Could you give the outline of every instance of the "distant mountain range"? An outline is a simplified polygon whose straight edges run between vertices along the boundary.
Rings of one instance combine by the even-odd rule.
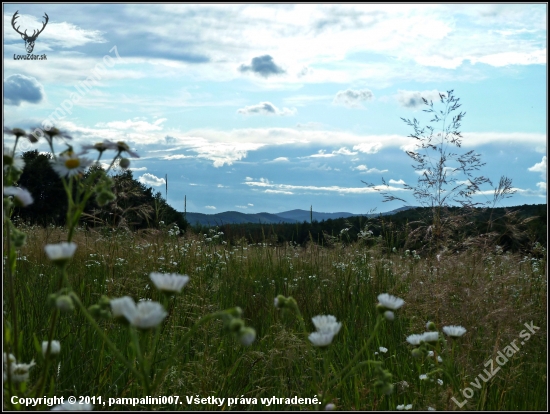
[[[211,226],[227,224],[234,224],[257,223],[266,224],[295,223],[310,222],[310,211],[304,210],[296,209],[275,214],[267,213],[262,213],[248,214],[235,211],[231,211],[213,214],[209,214],[186,212],[186,220],[192,225],[199,225]],[[370,217],[382,215],[391,215],[414,207],[403,207],[384,213],[360,214],[356,214],[344,212],[328,213],[317,212],[313,211],[313,220],[316,221],[331,219],[345,218],[355,216],[365,216]]]

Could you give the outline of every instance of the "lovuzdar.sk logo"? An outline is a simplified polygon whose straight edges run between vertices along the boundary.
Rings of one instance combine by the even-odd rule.
[[[20,17],[18,15],[18,11],[16,11],[12,18],[11,24],[13,28],[17,33],[21,35],[21,37],[25,42],[25,47],[28,54],[32,53],[34,48],[36,39],[42,32],[45,28],[49,20],[48,16],[45,12],[45,21],[41,30],[33,30],[33,35],[29,36],[26,29],[23,33],[19,29],[20,26],[15,27],[16,19]]]

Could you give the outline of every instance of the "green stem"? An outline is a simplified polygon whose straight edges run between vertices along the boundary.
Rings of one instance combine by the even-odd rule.
[[[150,390],[150,384],[148,372],[148,368],[143,357],[136,328],[132,326],[129,326],[130,333],[135,346],[138,362],[143,378],[143,384],[146,391],[146,395],[151,395]]]
[[[174,359],[176,354],[181,352],[183,345],[187,343],[193,334],[197,331],[199,327],[212,320],[223,316],[229,313],[227,310],[219,311],[205,316],[200,319],[195,324],[184,336],[175,348],[169,358],[169,361]],[[167,372],[170,367],[168,362],[160,375],[156,375],[156,381],[154,382],[151,390],[153,394],[148,395],[154,395],[158,386],[159,386],[161,381],[164,379]]]
[[[114,343],[108,338],[103,329],[101,329],[97,323],[84,306],[81,302],[77,295],[73,292],[71,292],[70,295],[77,304],[83,313],[86,318],[101,336],[104,341],[113,352],[114,354],[136,377],[141,378],[141,373],[133,366],[131,362],[127,360],[124,356],[118,349]]]
[[[349,370],[356,365],[361,355],[368,347],[374,338],[377,331],[384,318],[382,315],[378,315],[376,324],[369,338],[363,347],[359,350],[355,356],[348,364],[329,384],[330,389],[338,379],[341,378],[344,373]]]

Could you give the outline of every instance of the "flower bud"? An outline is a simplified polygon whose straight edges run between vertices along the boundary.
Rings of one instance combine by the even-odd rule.
[[[417,348],[416,348],[412,350],[411,353],[414,358],[418,358],[422,357],[422,353],[423,354],[421,350]]]
[[[246,346],[250,346],[254,341],[256,337],[256,333],[254,329],[250,327],[245,327],[240,330],[239,335],[239,339],[242,345]]]
[[[393,321],[395,318],[395,316],[393,312],[388,310],[384,312],[384,317],[389,321]]]
[[[57,307],[60,311],[69,312],[74,310],[74,305],[71,297],[67,295],[61,295],[57,297],[56,301],[56,305]]]
[[[122,158],[119,163],[119,166],[124,169],[127,169],[130,165],[130,160],[126,158]]]
[[[238,332],[242,329],[244,328],[245,324],[243,320],[239,318],[233,318],[229,323],[229,330],[232,332]]]

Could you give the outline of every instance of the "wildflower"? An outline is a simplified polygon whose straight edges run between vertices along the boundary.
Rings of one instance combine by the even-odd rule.
[[[444,382],[442,381],[444,380],[438,379],[437,378],[437,382],[439,385],[443,385]]]
[[[81,149],[86,150],[94,149],[102,153],[106,150],[111,149],[118,149],[118,145],[113,142],[106,139],[102,142],[99,142],[95,144],[91,145],[83,145]]]
[[[124,316],[131,325],[141,329],[149,329],[155,327],[161,323],[164,318],[168,315],[160,303],[151,301],[141,301],[136,305],[132,299],[126,296],[118,299],[114,299],[110,301],[112,311],[115,318]]]
[[[133,299],[128,296],[124,296],[124,297],[112,299],[111,298],[110,303],[112,315],[115,319],[121,319],[125,318],[125,314],[129,314],[134,311],[135,305]]]
[[[426,329],[430,331],[435,331],[436,329],[435,323],[430,321],[429,320],[426,324]]]
[[[9,357],[10,362],[9,366],[11,379],[13,382],[18,383],[27,381],[29,378],[29,371],[32,366],[36,365],[33,359],[30,364],[18,363],[16,361],[11,353]],[[7,363],[4,369],[4,375],[6,381],[7,379]]]
[[[337,321],[335,317],[331,315],[319,315],[312,318],[312,320],[317,330],[309,335],[309,339],[315,347],[316,346],[323,347],[329,345],[332,341],[334,336],[338,333],[341,328],[341,323]]]
[[[334,410],[336,406],[334,405],[336,404],[330,403],[326,405],[324,409],[326,411],[330,411]]]
[[[440,363],[443,362],[443,358],[442,360],[441,356],[438,355],[437,357],[437,361]]]
[[[94,162],[86,158],[80,157],[70,151],[67,155],[60,155],[57,160],[51,160],[52,167],[55,171],[60,177],[71,177],[79,174],[83,172]]]
[[[139,155],[136,153],[130,150],[129,145],[121,141],[120,141],[116,143],[119,153],[126,152],[131,156],[134,157],[139,158]]]
[[[463,336],[467,331],[464,327],[460,326],[456,326],[452,325],[453,326],[446,326],[442,328],[443,332],[447,335],[451,337],[456,338]]]
[[[404,303],[404,300],[396,297],[395,296],[386,293],[378,295],[378,300],[383,307],[392,310],[396,310],[400,308]]]
[[[53,411],[92,411],[93,409],[93,405],[89,403],[78,403],[80,402],[71,403],[68,401],[64,401],[63,403],[55,406],[50,410]]]
[[[239,335],[239,339],[242,345],[246,346],[250,346],[254,341],[256,337],[256,333],[254,329],[250,327],[244,327],[240,330]]]
[[[56,244],[50,244],[45,246],[44,249],[49,259],[56,264],[63,265],[72,258],[74,254],[77,247],[76,243],[72,242],[63,242]]]
[[[429,411],[436,411],[436,409],[430,406],[428,406],[427,409]]]
[[[400,405],[399,405],[395,408],[398,410],[402,410],[406,407],[402,404]]]
[[[168,293],[180,293],[183,287],[187,284],[189,280],[189,276],[185,275],[173,274],[166,274],[154,272],[150,274],[150,278],[155,285],[157,289],[163,292]]]
[[[14,202],[17,206],[21,207],[25,207],[33,203],[33,198],[29,191],[25,189],[18,187],[9,186],[4,188],[4,196],[14,196]]]
[[[436,342],[439,338],[439,334],[436,330],[436,332],[424,332],[424,334],[422,334],[423,340],[426,342]]]
[[[421,341],[423,341],[423,335],[416,334],[412,334],[406,338],[407,342],[410,344],[415,346],[420,345]]]
[[[5,170],[10,166],[17,170],[22,172],[25,166],[25,161],[20,157],[15,156],[14,151],[4,147],[3,160],[4,170]]]
[[[428,379],[427,375],[425,374],[421,374],[419,377],[420,380],[424,380]]]
[[[50,356],[52,355],[56,355],[60,353],[60,343],[58,340],[54,340],[51,342],[50,349]],[[49,342],[47,341],[43,341],[42,344],[42,352],[45,357],[47,352]]]
[[[412,404],[409,404],[405,406],[405,410],[411,410],[412,408]]]
[[[3,132],[6,134],[13,135],[18,139],[23,136],[26,136],[26,132],[23,130],[19,128],[15,128],[11,129],[7,127],[4,127]]]
[[[388,349],[384,347],[379,347],[379,351],[383,353],[387,353]]]

